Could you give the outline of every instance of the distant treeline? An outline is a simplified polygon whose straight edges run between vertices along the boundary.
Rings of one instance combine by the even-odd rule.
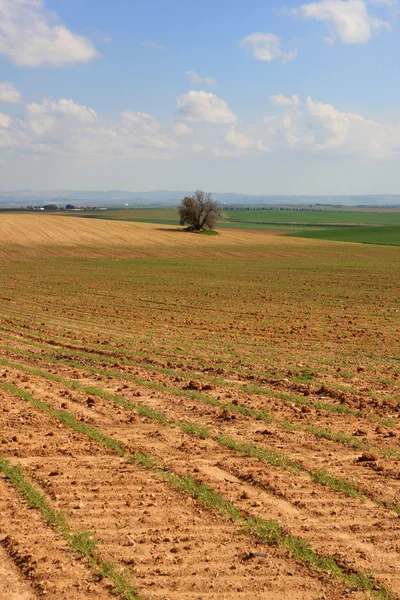
[[[223,209],[226,210],[236,211],[234,210],[241,211],[245,210],[248,211],[258,211],[262,210],[269,211],[291,211],[318,212],[322,212],[325,210],[321,208],[316,208],[312,206],[307,207],[301,206],[297,207],[287,206],[241,206],[236,205],[232,206],[224,206]],[[335,208],[342,208],[344,207],[335,206]]]
[[[304,206],[301,205],[297,206],[269,206],[261,205],[257,206],[239,205],[224,205],[222,209],[233,211],[261,211],[259,210],[268,211],[291,211],[300,212],[298,211],[307,212],[325,212],[326,208],[339,210],[348,209],[346,210],[357,209],[391,209],[400,208],[400,205],[377,205],[373,206],[369,205],[348,205],[326,204],[318,203],[314,205]]]

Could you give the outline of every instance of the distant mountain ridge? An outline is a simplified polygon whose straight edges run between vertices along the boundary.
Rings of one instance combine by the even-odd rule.
[[[125,204],[134,205],[159,205],[174,206],[186,196],[192,194],[194,190],[160,190],[140,192],[134,192],[123,190],[113,190],[101,191],[91,190],[87,191],[71,190],[45,190],[41,191],[25,190],[15,190],[11,191],[0,192],[0,206],[16,206],[20,207],[31,205],[53,203],[61,206],[72,202],[92,206],[121,206]],[[260,195],[214,192],[212,198],[224,205],[247,205],[251,206],[264,205],[298,205],[311,204],[341,205],[390,206],[400,206],[400,194],[348,195]]]

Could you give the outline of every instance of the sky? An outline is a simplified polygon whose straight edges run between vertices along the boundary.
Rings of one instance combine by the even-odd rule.
[[[203,190],[249,194],[400,194],[400,0],[317,0],[313,2],[265,0],[0,0],[0,191],[65,189],[149,191],[159,189]]]

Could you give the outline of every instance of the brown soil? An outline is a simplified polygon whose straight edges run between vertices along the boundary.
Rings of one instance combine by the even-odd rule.
[[[8,556],[5,550],[0,545],[0,581],[2,582],[2,586],[0,590],[0,600],[34,600],[35,596],[30,586],[26,583],[13,562]]]
[[[20,496],[4,479],[0,477],[0,525],[1,529],[0,550],[0,568],[6,571],[8,577],[2,578],[0,597],[5,600],[10,597],[6,592],[14,595],[15,600],[31,600],[44,597],[49,597],[55,600],[82,600],[89,598],[104,600],[110,598],[110,582],[97,583],[92,571],[80,560],[73,555],[63,540],[56,536],[50,528],[45,525],[39,513],[28,509]]]
[[[157,477],[114,456],[101,455],[96,447],[91,451],[84,436],[76,434],[68,442],[72,452],[65,453],[66,429],[50,418],[42,417],[42,413],[28,408],[23,400],[1,393],[3,410],[9,406],[15,418],[25,423],[29,415],[29,436],[22,427],[20,438],[7,444],[9,456],[19,456],[19,462],[33,483],[51,499],[54,507],[68,511],[68,523],[74,531],[92,531],[99,542],[101,558],[116,562],[127,569],[139,586],[154,598],[196,598],[203,594],[216,597],[262,598],[267,590],[277,599],[283,599],[288,592],[292,598],[335,598],[338,591],[329,581],[318,581],[303,567],[292,562],[278,549],[266,548],[249,538],[240,536],[237,529],[201,507],[190,498],[185,498]],[[66,581],[58,560],[46,561],[42,552],[47,552],[49,542],[41,538],[40,516],[35,514],[35,529],[28,534],[32,520],[24,516],[26,509],[19,498],[13,502],[18,504],[18,538],[6,537],[3,546],[9,548],[10,557],[19,564],[29,555],[29,570],[21,571],[43,595],[43,590],[52,590],[52,597],[57,598],[55,584],[69,594],[67,598],[79,598],[78,590],[93,591],[93,583],[82,582],[82,577],[91,578],[79,561],[79,590],[72,580],[73,568],[69,567]],[[10,501],[18,495],[4,483],[2,514],[10,521],[12,514]],[[157,429],[143,421],[143,437],[134,440],[140,447],[147,438],[160,438]],[[245,560],[251,552],[267,553],[266,557]],[[8,420],[1,427],[5,439],[14,430],[7,426]],[[56,583],[52,584],[51,564],[57,564]],[[10,522],[5,524],[5,534],[15,530]],[[118,432],[129,445],[130,441],[118,425]],[[241,491],[245,489],[237,479],[226,474],[229,480],[239,482]],[[206,461],[200,472],[206,475],[208,469]],[[46,452],[37,456],[36,448],[43,448]],[[63,561],[69,557],[64,549]],[[161,449],[158,441],[154,449]]]
[[[4,214],[0,215],[0,261],[19,260],[35,260],[54,257],[131,258],[159,256],[161,248],[164,257],[187,256],[214,254],[240,255],[242,251],[248,251],[247,244],[259,243],[253,249],[254,254],[265,253],[268,239],[264,232],[224,229],[219,236],[204,236],[190,234],[173,226],[152,224],[72,217],[64,218],[54,215],[20,214]],[[296,247],[298,241],[293,239],[289,243]],[[277,236],[274,230],[270,235]]]
[[[333,556],[347,573],[371,571],[378,585],[400,592],[400,492],[398,331],[398,250],[352,247],[352,256],[341,244],[310,242],[235,231],[236,244],[230,234],[188,243],[152,226],[29,215],[7,224],[2,256],[22,262],[0,264],[0,456],[21,467],[27,479],[45,496],[52,507],[64,511],[72,533],[91,532],[99,544],[97,553],[137,586],[143,598],[162,600],[311,599],[366,598],[364,592],[351,590],[325,573],[315,573],[282,547],[268,546],[241,531],[239,526],[173,487],[162,474],[190,475],[234,503],[246,517],[278,521],[284,534],[302,537],[319,556]],[[3,475],[0,479],[0,581],[6,577],[0,600],[113,598],[115,589],[109,580],[96,577],[87,560],[74,554],[59,533],[45,523],[39,511],[28,508],[21,495]],[[125,455],[121,457],[18,395],[24,392],[120,443]],[[93,261],[65,259],[30,261],[53,253],[58,256],[147,256],[146,261]],[[254,446],[300,464],[300,472],[251,456]],[[127,459],[139,450],[163,461],[165,472],[155,472]],[[139,414],[140,404],[164,414],[170,425]],[[209,430],[206,440],[181,430],[182,423]],[[340,490],[318,481],[321,471],[344,486]],[[249,452],[233,451],[221,442],[229,437]],[[215,263],[199,260],[206,242],[207,249]],[[343,484],[356,486],[360,496],[350,496]],[[49,230],[49,244],[42,241]]]

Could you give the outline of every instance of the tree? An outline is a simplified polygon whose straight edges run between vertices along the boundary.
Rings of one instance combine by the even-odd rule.
[[[187,224],[192,231],[201,231],[204,229],[212,229],[215,227],[216,219],[219,214],[218,204],[212,198],[211,193],[206,193],[201,190],[197,190],[192,196],[186,197],[182,200],[178,210],[180,218],[180,224],[183,225]]]

